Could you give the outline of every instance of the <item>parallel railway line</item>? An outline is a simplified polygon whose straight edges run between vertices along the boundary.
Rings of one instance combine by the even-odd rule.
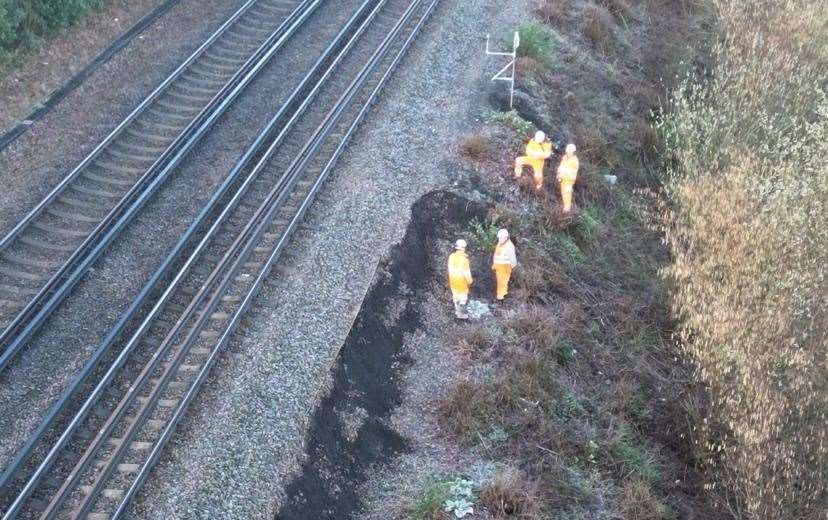
[[[4,370],[105,249],[120,233],[218,119],[320,4],[321,0],[249,0],[235,13],[163,82],[0,241],[0,373]]]
[[[245,153],[79,374],[0,478],[0,505],[4,520],[15,518],[117,518],[125,513],[202,384],[223,347],[227,344],[354,132],[440,0],[365,0],[359,7]]]

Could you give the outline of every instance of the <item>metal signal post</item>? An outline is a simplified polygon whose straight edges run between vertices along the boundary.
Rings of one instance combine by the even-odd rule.
[[[486,54],[492,56],[507,56],[511,58],[511,61],[496,74],[493,77],[491,81],[506,81],[510,83],[510,109],[513,108],[514,91],[516,71],[516,59],[517,53],[520,43],[520,37],[518,32],[514,32],[513,48],[512,52],[494,52],[490,50],[490,35],[487,34],[486,41]],[[511,74],[507,76],[510,72]]]

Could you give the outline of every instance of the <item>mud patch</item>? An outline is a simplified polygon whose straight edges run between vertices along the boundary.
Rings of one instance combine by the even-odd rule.
[[[391,414],[401,401],[400,375],[412,362],[402,351],[405,336],[419,328],[422,296],[418,291],[434,274],[430,259],[439,240],[451,240],[467,226],[470,220],[485,217],[486,207],[446,191],[437,191],[424,195],[412,208],[412,220],[401,243],[395,246],[378,268],[372,285],[336,363],[332,390],[322,401],[314,414],[309,435],[307,457],[300,475],[286,488],[287,500],[275,517],[282,520],[350,518],[362,506],[358,493],[370,467],[385,462],[408,449],[408,443],[387,424]]]

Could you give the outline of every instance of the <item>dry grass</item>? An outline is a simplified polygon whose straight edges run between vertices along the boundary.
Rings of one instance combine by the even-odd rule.
[[[480,493],[481,502],[493,517],[499,519],[514,519],[533,520],[542,518],[542,501],[537,484],[529,480],[523,472],[513,467],[506,467],[496,474],[484,484]]]
[[[487,158],[490,146],[489,139],[485,136],[477,134],[467,135],[462,137],[458,145],[459,151],[462,156],[475,161],[480,161]]]
[[[604,7],[600,6],[593,5],[586,7],[582,25],[582,31],[585,37],[595,45],[600,50],[605,53],[614,50],[616,43],[614,32],[615,25],[612,14]]]
[[[536,15],[544,22],[551,25],[558,25],[564,23],[567,19],[573,4],[572,0],[537,0],[535,11]]]
[[[625,484],[622,491],[621,506],[621,512],[623,520],[668,520],[675,517],[671,516],[668,510],[654,494],[649,483],[643,480],[637,479],[630,479]]]
[[[597,2],[617,19],[625,24],[633,18],[632,6],[625,0],[600,0]]]
[[[638,152],[640,158],[646,163],[652,163],[664,155],[664,145],[657,132],[650,123],[643,119],[638,119],[633,125],[632,132],[634,145]]]
[[[670,175],[671,212],[666,215],[666,235],[675,261],[665,273],[673,288],[673,311],[682,321],[682,343],[698,367],[698,378],[710,388],[711,400],[707,418],[699,427],[699,452],[719,482],[734,498],[729,505],[744,519],[817,518],[823,514],[828,485],[825,461],[828,456],[828,367],[825,347],[828,340],[828,313],[826,308],[828,251],[828,167],[828,105],[824,83],[828,68],[824,53],[828,30],[824,23],[824,4],[813,0],[784,0],[777,2],[727,0],[719,3],[724,35],[714,51],[716,67],[708,83],[684,85],[674,100],[674,111],[662,121],[672,161]]]

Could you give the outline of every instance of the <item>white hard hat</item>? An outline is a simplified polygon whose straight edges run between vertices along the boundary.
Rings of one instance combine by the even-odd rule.
[[[576,151],[576,146],[573,144],[571,143],[566,146],[566,153],[575,153]]]
[[[503,240],[509,238],[509,233],[507,229],[503,228],[497,232],[497,236],[499,240]]]
[[[465,250],[467,246],[467,242],[462,239],[458,239],[455,244],[455,248],[459,250]]]
[[[542,142],[546,139],[546,134],[542,131],[536,131],[534,139],[538,142]]]

